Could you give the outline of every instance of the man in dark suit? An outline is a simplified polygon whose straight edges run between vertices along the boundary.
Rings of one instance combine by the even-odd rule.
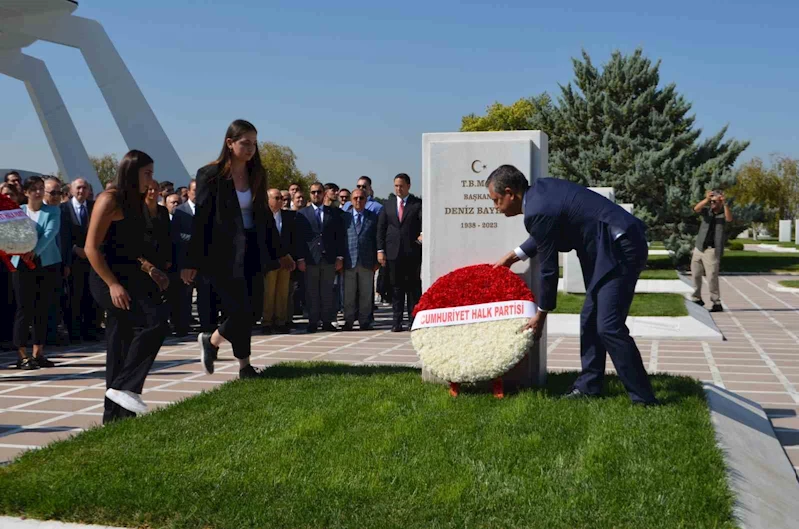
[[[93,207],[93,201],[88,200],[89,188],[85,180],[79,177],[70,184],[72,199],[61,204],[61,232],[62,250],[72,252],[69,260],[71,264],[70,275],[68,279],[69,299],[66,316],[71,340],[96,340],[100,330],[99,319],[99,311],[90,293],[88,280],[91,267],[86,256],[84,249],[89,222]]]
[[[287,334],[291,331],[288,325],[291,316],[288,312],[291,276],[293,271],[284,268],[280,268],[266,273],[264,277],[264,293],[262,331],[266,334],[270,334],[274,331],[279,334]],[[297,232],[297,212],[283,209],[284,199],[279,189],[273,188],[268,190],[268,200],[269,210],[274,219],[276,228],[280,238],[280,246],[288,251],[294,261],[304,257],[304,245],[300,242]]]
[[[306,331],[310,333],[316,332],[320,318],[323,324],[322,329],[328,331],[336,331],[340,330],[333,324],[335,317],[333,302],[333,287],[335,276],[343,268],[346,239],[340,209],[323,205],[325,189],[321,183],[313,183],[310,190],[311,204],[300,210],[297,218],[301,240],[304,245],[305,256],[297,261],[297,268],[306,275],[306,298],[309,314],[309,323]]]
[[[372,330],[373,291],[374,273],[379,267],[377,260],[377,230],[378,216],[365,208],[367,196],[363,190],[357,189],[351,193],[352,208],[343,213],[344,225],[347,236],[347,243],[344,264],[344,304],[345,332],[353,329],[357,305],[360,330]]]
[[[181,332],[186,331],[190,327],[191,317],[192,294],[195,286],[197,290],[197,303],[201,332],[211,332],[217,326],[218,308],[209,278],[204,274],[198,272],[193,285],[186,285],[180,281],[181,294],[180,299],[181,308],[178,313],[175,326]],[[188,187],[188,200],[175,208],[171,222],[171,231],[172,239],[175,250],[175,270],[179,271],[187,268],[188,264],[186,259],[192,235],[193,218],[195,214],[196,180],[192,179]]]
[[[582,372],[565,397],[571,398],[590,397],[601,394],[607,353],[609,353],[619,377],[634,403],[648,405],[657,403],[639,351],[625,323],[634,294],[637,280],[647,261],[646,227],[641,221],[605,198],[582,186],[563,180],[548,178],[538,179],[531,188],[524,175],[512,165],[504,165],[492,172],[486,182],[490,197],[499,211],[509,217],[524,213],[525,226],[530,236],[520,247],[504,256],[496,265],[509,266],[515,262],[538,254],[540,261],[541,291],[537,301],[540,310],[526,325],[536,337],[540,337],[548,313],[556,307],[558,276],[558,252],[577,251],[586,287],[586,299],[581,314],[581,354]]]
[[[410,177],[404,173],[399,173],[394,180],[395,196],[390,196],[380,214],[378,221],[378,259],[381,265],[388,263],[391,283],[393,290],[392,300],[393,316],[392,332],[401,332],[403,328],[402,324],[406,298],[409,323],[409,328],[413,321],[412,312],[421,295],[421,273],[422,251],[421,241],[422,223],[422,200],[409,194],[411,184]]]

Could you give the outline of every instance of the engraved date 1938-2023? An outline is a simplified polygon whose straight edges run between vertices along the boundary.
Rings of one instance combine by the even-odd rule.
[[[460,226],[461,229],[489,229],[498,228],[498,222],[462,222]]]

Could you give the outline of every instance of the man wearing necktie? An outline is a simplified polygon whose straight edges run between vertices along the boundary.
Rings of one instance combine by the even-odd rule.
[[[339,331],[333,322],[336,316],[333,303],[333,286],[336,274],[343,268],[346,243],[346,236],[343,225],[341,209],[323,205],[325,187],[320,183],[313,183],[310,190],[311,204],[300,210],[297,217],[299,233],[304,255],[297,260],[297,269],[306,274],[306,299],[309,315],[308,334],[318,331],[318,324],[321,319],[323,331]]]
[[[344,267],[344,307],[345,331],[352,330],[357,315],[360,330],[372,330],[373,287],[374,273],[379,267],[377,260],[377,228],[378,218],[375,213],[366,209],[366,193],[358,188],[350,194],[352,207],[344,214],[344,223],[347,239]]]
[[[87,182],[80,177],[70,184],[72,198],[61,204],[61,239],[63,251],[71,253],[70,259],[72,264],[67,283],[69,298],[65,315],[71,341],[88,340],[97,340],[100,329],[99,320],[99,311],[88,289],[88,280],[90,268],[84,249],[89,222],[94,202],[88,199],[89,191]]]
[[[422,200],[409,194],[411,184],[409,175],[400,172],[394,179],[395,199],[390,197],[379,216],[377,229],[378,259],[381,265],[388,263],[390,278],[393,290],[392,302],[393,314],[392,332],[399,332],[404,330],[402,323],[406,297],[409,327],[412,323],[412,312],[421,295],[421,277],[422,247],[421,243],[422,221]]]

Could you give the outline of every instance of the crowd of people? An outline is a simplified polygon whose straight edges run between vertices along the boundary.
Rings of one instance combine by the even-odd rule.
[[[375,200],[370,176],[360,176],[351,190],[333,183],[314,183],[307,189],[298,181],[283,189],[271,188],[257,152],[257,130],[248,122],[239,119],[229,126],[219,157],[185,187],[153,179],[155,162],[145,153],[131,150],[121,161],[116,177],[95,200],[93,186],[80,177],[67,184],[53,176],[32,176],[22,180],[17,172],[6,173],[0,192],[14,199],[37,225],[40,240],[30,255],[36,267],[19,266],[15,272],[2,270],[0,304],[6,321],[15,321],[12,329],[4,327],[0,342],[18,352],[17,369],[30,370],[55,366],[45,353],[45,345],[65,345],[107,339],[107,395],[104,422],[146,410],[139,395],[147,373],[166,335],[185,336],[197,330],[203,365],[210,374],[221,342],[230,341],[243,379],[258,374],[249,361],[251,333],[259,327],[264,334],[300,332],[371,330],[375,326],[376,293],[393,308],[392,332],[410,329],[413,309],[421,294],[421,200],[410,194],[411,178],[402,172],[393,179],[394,193],[385,203]]]

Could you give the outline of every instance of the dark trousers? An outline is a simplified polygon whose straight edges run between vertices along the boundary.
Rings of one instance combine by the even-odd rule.
[[[393,325],[402,325],[407,296],[407,311],[409,323],[413,321],[412,313],[416,304],[421,296],[421,264],[418,258],[408,257],[401,257],[395,260],[389,261],[389,273],[392,289]]]
[[[203,332],[209,332],[216,328],[218,317],[218,304],[211,285],[211,281],[208,276],[201,274],[197,274],[193,285],[185,285],[182,281],[178,280],[179,292],[179,307],[173,323],[176,329],[185,330],[189,329],[192,316],[192,298],[195,287],[197,291],[197,310],[200,323],[200,327]]]
[[[179,272],[168,272],[170,282],[167,293],[170,315],[169,320],[176,334],[180,336],[188,333],[190,325],[189,325],[191,317],[190,304],[188,315],[185,311],[184,304],[185,293],[188,286],[181,281]],[[191,290],[189,290],[189,296],[191,296]]]
[[[107,311],[106,328],[107,353],[106,360],[106,387],[141,394],[146,377],[169,330],[167,322],[168,314],[168,304],[161,303],[153,285],[146,284],[145,281],[151,281],[145,274],[134,270],[130,273],[141,273],[143,277],[131,282],[125,281],[117,274],[131,298],[130,310],[119,309],[113,305],[108,286],[95,272],[90,275],[90,286],[93,297],[101,307]],[[136,415],[105,398],[103,423]]]
[[[599,394],[602,389],[607,354],[609,354],[619,377],[634,402],[654,402],[655,397],[638,348],[625,324],[633,298],[638,277],[645,266],[647,252],[645,243],[622,236],[615,244],[619,245],[622,262],[611,272],[601,279],[596,287],[588,293],[581,314],[581,357],[582,371],[573,385],[586,394]]]
[[[75,339],[85,338],[90,339],[95,338],[99,330],[99,312],[89,288],[90,265],[85,261],[76,258],[71,269],[71,273],[68,280],[69,291],[69,302],[67,318],[69,329],[70,338]]]
[[[12,275],[12,282],[17,302],[17,306],[14,320],[13,337],[14,346],[19,348],[28,346],[29,328],[32,324],[33,332],[32,341],[33,345],[44,345],[46,341],[48,312],[51,304],[55,304],[57,300],[54,295],[56,281],[60,274],[60,263],[44,267],[38,266],[32,270],[21,264]]]
[[[316,265],[307,265],[305,274],[306,302],[307,309],[309,313],[309,326],[317,326],[321,318],[323,324],[332,323],[336,318],[336,314],[334,310],[333,293],[333,287],[336,273],[334,264],[323,263]]]
[[[16,306],[12,283],[12,273],[2,264],[0,264],[0,321],[5,322],[12,322],[16,312]],[[13,338],[13,325],[5,324],[0,326],[0,341],[5,342],[11,342]]]
[[[234,356],[239,359],[247,359],[251,353],[251,331],[253,314],[250,294],[248,284],[250,278],[224,276],[220,274],[212,277],[211,282],[221,302],[222,309],[226,317],[223,323],[219,326],[218,330],[222,337],[231,343]]]

